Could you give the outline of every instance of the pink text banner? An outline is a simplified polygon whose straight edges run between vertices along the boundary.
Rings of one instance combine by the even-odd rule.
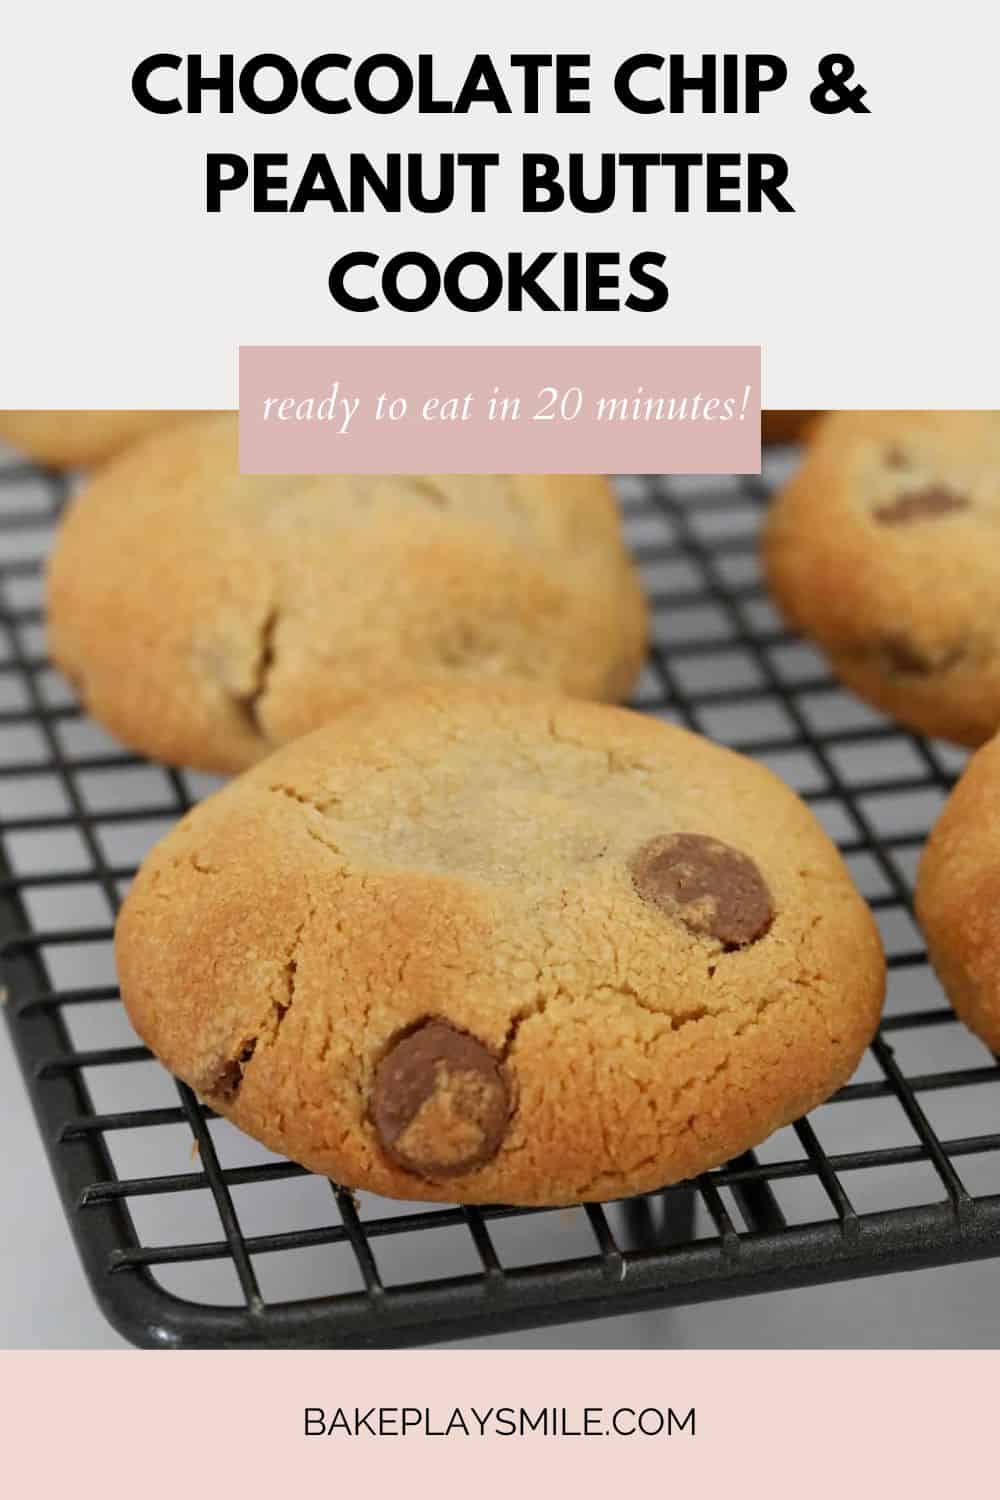
[[[760,472],[760,348],[756,346],[403,347],[242,346],[239,353],[241,471],[248,473],[477,473],[500,472],[739,474]]]

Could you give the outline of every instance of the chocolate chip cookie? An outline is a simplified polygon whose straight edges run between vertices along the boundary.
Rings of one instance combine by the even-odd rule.
[[[268,758],[193,810],[148,857],[124,905],[116,938],[123,998],[136,1028],[162,1060],[216,1109],[274,1149],[343,1184],[401,1198],[552,1205],[638,1193],[686,1178],[743,1151],[827,1097],[850,1077],[878,1021],[885,967],[874,922],[833,846],[804,804],[766,768],[690,733],[625,709],[549,696],[512,683],[438,687],[366,704]]]
[[[513,676],[587,698],[626,698],[641,666],[646,636],[646,606],[637,573],[624,547],[616,503],[605,479],[588,476],[244,476],[238,470],[236,418],[227,414],[196,419],[156,434],[103,469],[75,503],[60,533],[48,573],[49,637],[54,660],[77,686],[88,709],[126,744],[166,761],[222,772],[244,769],[278,745],[325,722],[372,691],[384,694],[428,680]]]
[[[988,412],[845,412],[827,415],[818,423],[801,469],[771,511],[765,531],[764,560],[770,585],[791,623],[824,647],[838,676],[863,697],[919,731],[975,746],[1000,727],[1000,414]]]
[[[0,440],[22,451],[37,462],[56,468],[88,467],[106,459],[136,439],[176,421],[180,415],[174,411],[124,410],[83,411],[79,410],[18,410],[0,412]]]
[[[966,767],[935,824],[921,858],[916,889],[916,908],[934,968],[959,1017],[995,1052],[1000,1053],[1000,738],[995,738],[978,750]]]

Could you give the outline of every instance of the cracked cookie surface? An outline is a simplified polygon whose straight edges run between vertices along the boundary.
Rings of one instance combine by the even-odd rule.
[[[994,1053],[1000,1053],[1000,736],[980,748],[966,766],[938,818],[921,855],[916,888],[916,912],[926,938],[931,961],[957,1014]]]
[[[969,745],[979,745],[1000,727],[1000,412],[842,412],[826,415],[816,425],[803,464],[782,496],[773,504],[765,528],[763,554],[768,581],[788,620],[825,650],[838,677],[867,700],[919,731]]]
[[[125,743],[166,761],[226,773],[246,768],[280,744],[319,726],[368,694],[402,690],[425,681],[511,677],[581,697],[614,700],[626,698],[642,664],[647,612],[637,574],[623,546],[617,507],[606,480],[591,476],[241,476],[238,471],[236,418],[225,414],[189,421],[140,444],[102,471],[74,504],[58,537],[48,576],[48,630],[54,660],[77,686],[88,709]]]
[[[2,410],[0,414],[0,438],[40,463],[56,468],[86,467],[106,460],[129,444],[179,420],[181,414],[173,411],[143,410],[112,410],[94,411],[72,410]]]
[[[878,1022],[885,967],[873,921],[832,845],[804,804],[765,768],[682,730],[630,711],[538,693],[512,684],[465,684],[369,703],[271,756],[192,811],[148,857],[123,907],[116,942],[123,997],[136,1028],[161,1059],[214,1107],[272,1148],[343,1184],[402,1198],[551,1205],[643,1192],[687,1177],[743,1151],[828,1096],[850,1077]]]

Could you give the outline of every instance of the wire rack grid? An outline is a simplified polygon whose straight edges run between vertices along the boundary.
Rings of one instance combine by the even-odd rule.
[[[905,732],[840,690],[813,649],[784,632],[761,587],[755,551],[761,507],[796,459],[790,450],[770,450],[760,479],[632,477],[618,481],[627,534],[644,573],[655,617],[654,643],[635,698],[640,710],[689,726],[765,761],[804,796],[839,845],[878,918],[889,957],[889,995],[883,1026],[854,1079],[829,1103],[724,1168],[646,1198],[553,1211],[400,1204],[346,1191],[272,1155],[216,1116],[160,1068],[129,1027],[118,999],[111,949],[114,916],[142,855],[214,782],[128,755],[87,718],[43,654],[42,569],[67,482],[0,455],[0,938],[9,1027],[80,1257],[105,1315],[132,1342],[155,1347],[412,1345],[992,1256],[1000,1252],[1000,1066],[956,1021],[930,971],[910,907],[915,860],[963,757]]]

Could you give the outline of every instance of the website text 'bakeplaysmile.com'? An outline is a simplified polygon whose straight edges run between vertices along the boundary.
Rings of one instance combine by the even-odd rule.
[[[554,1406],[529,1409],[510,1406],[491,1407],[481,1410],[473,1406],[441,1410],[428,1407],[386,1406],[328,1408],[307,1406],[303,1413],[303,1435],[307,1437],[501,1437],[696,1437],[696,1409],[693,1405],[685,1411],[649,1406],[643,1408],[588,1406],[574,1409]]]

